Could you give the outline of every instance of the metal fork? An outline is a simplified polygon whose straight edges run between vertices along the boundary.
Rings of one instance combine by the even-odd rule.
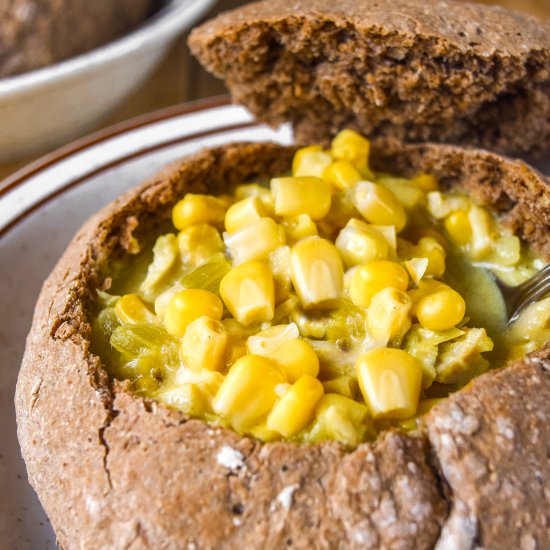
[[[547,264],[543,269],[521,284],[516,286],[509,286],[501,282],[498,278],[493,275],[494,280],[499,288],[504,300],[509,324],[516,320],[521,312],[530,304],[544,297],[550,292],[550,264]]]

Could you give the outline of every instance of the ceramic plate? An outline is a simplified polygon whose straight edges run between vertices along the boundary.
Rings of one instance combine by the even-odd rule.
[[[274,131],[256,123],[242,107],[228,105],[225,99],[180,107],[142,118],[82,140],[40,160],[0,185],[0,268],[2,276],[0,287],[0,461],[0,550],[52,550],[56,547],[53,532],[35,494],[26,481],[26,473],[17,444],[13,401],[14,389],[35,302],[42,284],[76,231],[89,216],[129,188],[147,178],[168,162],[192,153],[204,147],[245,140],[251,141],[272,140],[283,143],[291,143],[291,133],[287,127]]]
[[[13,402],[14,388],[34,305],[42,283],[76,231],[89,216],[126,190],[152,175],[166,163],[206,147],[238,140],[292,142],[292,136],[288,126],[276,131],[254,122],[250,114],[241,107],[229,105],[224,98],[198,104],[186,105],[141,118],[86,138],[46,157],[0,184],[0,267],[2,275],[0,286],[0,405],[0,548],[8,550],[50,550],[55,548],[55,540],[52,530],[35,494],[26,481],[26,473],[17,444]],[[550,173],[550,157],[542,168]]]

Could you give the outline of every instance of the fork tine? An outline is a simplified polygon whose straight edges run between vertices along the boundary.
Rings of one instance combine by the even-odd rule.
[[[517,319],[522,310],[528,305],[542,298],[547,294],[550,293],[550,277],[545,277],[538,281],[535,286],[520,294],[516,303],[513,308],[513,312],[509,319],[509,323],[510,323]]]
[[[543,283],[545,279],[550,276],[550,264],[548,264],[533,276],[515,288],[522,294],[528,291],[532,286],[539,285],[542,280]]]

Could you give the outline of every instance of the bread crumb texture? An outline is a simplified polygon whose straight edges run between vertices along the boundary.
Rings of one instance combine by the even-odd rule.
[[[225,80],[235,102],[245,105],[258,118],[272,125],[291,121],[299,143],[320,142],[344,127],[351,127],[371,138],[392,137],[410,141],[433,141],[474,145],[506,153],[547,153],[550,143],[550,24],[531,16],[493,6],[441,0],[378,0],[369,2],[320,0],[304,2],[293,0],[269,0],[246,5],[203,24],[190,35],[189,45],[199,61],[216,76]]]
[[[264,444],[223,428],[216,428],[131,393],[127,383],[109,381],[104,368],[90,348],[92,305],[97,287],[101,289],[113,260],[132,253],[134,240],[161,231],[173,205],[188,191],[217,193],[236,182],[260,180],[287,171],[294,150],[271,144],[236,144],[205,151],[177,163],[95,215],[76,236],[44,286],[38,302],[16,391],[18,433],[30,480],[50,518],[63,549],[116,549],[349,548],[374,549],[483,548],[514,549],[543,548],[548,545],[550,518],[550,346],[501,371],[490,372],[432,409],[418,438],[391,431],[383,433],[376,442],[347,451],[334,442],[302,446],[282,442]],[[465,186],[477,198],[508,215],[520,234],[550,257],[548,182],[521,162],[506,160],[489,153],[438,145],[402,146],[387,144],[372,153],[381,166],[390,161],[394,172],[432,171],[445,186]]]

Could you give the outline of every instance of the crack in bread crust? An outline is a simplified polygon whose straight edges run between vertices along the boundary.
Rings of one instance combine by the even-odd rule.
[[[101,288],[111,259],[128,255],[128,223],[137,240],[159,228],[169,215],[171,206],[187,191],[219,192],[238,181],[259,179],[287,171],[294,149],[271,144],[235,144],[208,150],[178,162],[99,212],[78,233],[44,286],[38,302],[16,391],[18,433],[31,484],[35,487],[65,550],[96,548],[98,539],[108,548],[282,548],[433,548],[442,533],[456,541],[457,510],[462,508],[473,521],[478,542],[488,548],[516,521],[524,524],[523,535],[539,540],[550,519],[547,505],[531,512],[549,494],[547,465],[544,461],[550,439],[537,418],[521,425],[522,400],[532,400],[540,414],[548,416],[550,399],[543,399],[542,387],[546,393],[549,346],[527,361],[486,375],[433,410],[426,423],[426,431],[418,439],[389,431],[372,444],[364,444],[347,453],[336,443],[299,446],[287,443],[262,444],[228,430],[216,428],[131,394],[126,383],[110,382],[100,360],[90,352],[90,310],[96,288]],[[516,201],[527,208],[530,218],[511,217],[522,234],[548,256],[548,182],[522,163],[506,160],[486,152],[439,145],[408,146],[388,143],[373,146],[374,158],[406,173],[427,168],[442,177],[444,185],[465,185],[477,197],[508,213],[521,211]],[[502,485],[511,481],[522,506],[506,509],[506,493],[494,488],[472,496],[474,461],[467,467],[443,449],[444,437],[461,429],[453,420],[456,406],[476,419],[484,439],[478,448],[463,427],[455,451],[469,451],[473,459],[484,460]],[[534,425],[542,434],[536,442],[503,450],[489,444],[498,424],[494,411],[502,408],[527,438]],[[490,392],[493,381],[503,388],[523,383],[524,393],[502,402]],[[216,458],[225,445],[243,458],[235,470]],[[527,492],[516,480],[536,479],[536,470],[543,476],[537,492]],[[508,465],[527,462],[530,466],[521,478]],[[488,513],[487,501],[502,510],[501,515]],[[525,510],[530,510],[530,525],[522,519]]]

